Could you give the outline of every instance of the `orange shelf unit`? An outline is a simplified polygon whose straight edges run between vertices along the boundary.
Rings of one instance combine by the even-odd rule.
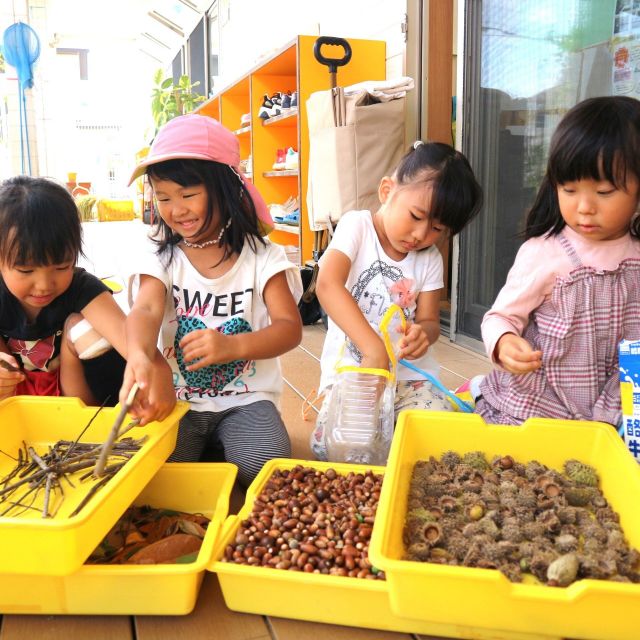
[[[269,237],[274,242],[285,245],[297,245],[301,265],[313,258],[314,233],[309,227],[306,202],[309,176],[308,171],[309,140],[307,122],[306,101],[313,92],[330,89],[331,79],[327,67],[317,62],[313,53],[316,36],[301,35],[265,59],[199,107],[197,112],[217,118],[238,137],[242,159],[252,158],[252,180],[268,204],[282,204],[289,198],[298,198],[300,206],[300,226],[278,225]],[[386,46],[384,41],[349,39],[352,50],[350,63],[338,69],[337,82],[344,86],[367,80],[383,80],[386,76]],[[265,97],[284,91],[297,92],[297,108],[278,116],[263,120],[258,116]],[[290,146],[298,152],[298,170],[278,171],[273,168],[279,148],[286,151]],[[322,53],[326,56],[341,57],[343,49],[325,46]],[[250,123],[241,122],[241,116],[250,112]]]

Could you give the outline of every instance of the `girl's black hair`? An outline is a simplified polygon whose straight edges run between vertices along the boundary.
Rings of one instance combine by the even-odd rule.
[[[411,186],[421,181],[432,185],[432,198],[428,215],[450,229],[452,235],[459,233],[478,213],[482,205],[482,190],[466,157],[448,144],[437,142],[426,142],[413,145],[402,159],[393,177],[400,186]]]
[[[25,176],[18,176],[7,179],[0,184],[0,261],[10,267],[21,265],[45,266],[61,264],[71,260],[75,262],[82,253],[82,231],[79,212],[72,196],[64,187],[50,179]]]
[[[224,228],[230,219],[231,225],[226,228],[219,243],[224,249],[222,261],[234,253],[240,253],[246,238],[255,252],[256,240],[265,244],[261,234],[254,202],[237,175],[229,165],[213,161],[186,159],[174,159],[150,165],[147,169],[147,176],[157,180],[170,180],[184,187],[204,185],[208,196],[208,204],[205,221],[205,229],[209,229],[213,223],[214,213],[218,216],[219,227]],[[158,254],[168,250],[172,256],[174,247],[182,240],[182,236],[173,232],[171,228],[158,215],[154,235],[155,242],[159,245]]]
[[[629,174],[640,181],[640,101],[633,98],[621,96],[607,96],[587,99],[577,104],[566,113],[558,125],[551,139],[546,172],[533,205],[527,215],[524,235],[525,239],[549,234],[556,235],[567,225],[561,215],[557,194],[557,187],[566,183],[583,179],[606,180],[619,189],[624,189]],[[630,231],[633,236],[640,237],[640,219],[637,215],[632,219]]]

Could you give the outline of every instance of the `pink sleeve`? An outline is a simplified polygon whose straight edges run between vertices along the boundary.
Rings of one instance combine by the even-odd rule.
[[[489,358],[495,363],[494,351],[499,338],[506,333],[513,333],[520,336],[529,322],[530,314],[538,307],[552,291],[556,277],[570,268],[566,255],[559,247],[555,239],[534,238],[525,242],[519,250],[505,284],[499,293],[492,307],[484,316],[481,328],[483,341]]]

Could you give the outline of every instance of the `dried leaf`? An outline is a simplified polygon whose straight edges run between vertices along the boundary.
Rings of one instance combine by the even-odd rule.
[[[184,533],[196,536],[200,538],[203,538],[205,534],[205,530],[196,522],[184,519],[180,519],[177,523],[178,525],[178,529]]]
[[[147,546],[131,556],[128,561],[130,564],[146,564],[175,563],[176,559],[190,553],[197,552],[201,546],[201,539],[187,534],[175,534]]]

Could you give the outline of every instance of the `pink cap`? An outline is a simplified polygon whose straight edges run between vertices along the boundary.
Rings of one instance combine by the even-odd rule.
[[[254,203],[259,220],[273,228],[273,221],[265,201],[252,183],[239,169],[240,154],[238,140],[234,134],[213,118],[196,114],[189,114],[173,118],[159,130],[150,148],[149,154],[137,165],[130,178],[129,184],[145,173],[147,167],[153,164],[175,159],[192,159],[213,161],[229,165],[241,178]]]

